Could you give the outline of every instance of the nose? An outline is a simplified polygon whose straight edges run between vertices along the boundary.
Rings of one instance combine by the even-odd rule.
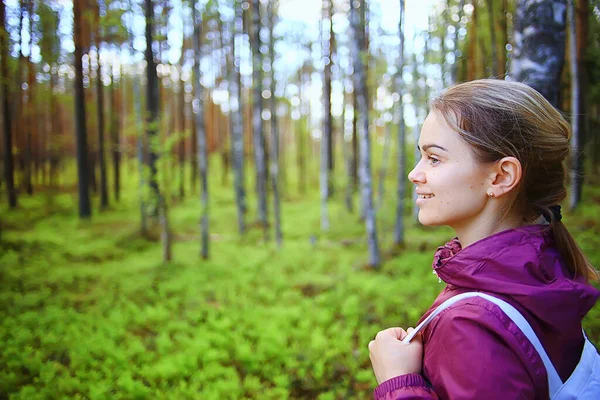
[[[416,184],[421,183],[425,183],[426,181],[425,173],[420,169],[421,162],[419,161],[415,166],[410,172],[408,175],[408,179],[413,183]]]

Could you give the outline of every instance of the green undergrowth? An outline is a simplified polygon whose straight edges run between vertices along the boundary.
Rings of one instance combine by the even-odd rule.
[[[367,344],[382,327],[413,325],[442,288],[429,267],[434,249],[451,237],[447,229],[420,229],[407,218],[406,249],[389,251],[393,233],[394,205],[391,198],[380,211],[378,222],[385,262],[379,272],[366,267],[367,255],[363,223],[343,208],[343,196],[339,192],[329,206],[331,230],[321,233],[318,193],[286,195],[283,206],[284,246],[279,250],[271,240],[264,241],[262,231],[254,224],[243,239],[238,235],[232,188],[213,185],[211,196],[211,258],[207,262],[199,258],[198,224],[200,209],[197,195],[171,205],[170,215],[175,237],[173,262],[162,264],[160,242],[139,236],[135,190],[128,190],[120,203],[82,223],[75,216],[76,196],[72,191],[21,199],[20,209],[8,212],[2,204],[3,237],[0,243],[0,398],[21,399],[283,399],[287,398],[330,399],[369,398],[376,384],[368,358]],[[600,189],[587,188],[585,206],[564,218],[595,265],[600,265]],[[596,342],[600,339],[600,311],[597,305],[586,320],[586,330]]]

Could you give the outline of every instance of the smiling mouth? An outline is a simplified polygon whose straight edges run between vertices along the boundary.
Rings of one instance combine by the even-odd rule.
[[[429,199],[435,197],[435,195],[418,195],[418,199]]]

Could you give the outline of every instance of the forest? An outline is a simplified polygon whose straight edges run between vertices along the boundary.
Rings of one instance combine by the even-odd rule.
[[[434,250],[453,237],[451,229],[424,227],[418,222],[415,189],[406,176],[420,156],[416,143],[431,100],[452,84],[484,78],[525,81],[565,115],[572,127],[569,194],[563,205],[563,220],[593,265],[600,264],[600,0],[587,0],[0,0],[0,399],[369,399],[376,385],[366,345],[379,330],[391,326],[414,326],[444,286],[430,270]],[[591,341],[600,344],[600,306],[596,305],[583,322]]]

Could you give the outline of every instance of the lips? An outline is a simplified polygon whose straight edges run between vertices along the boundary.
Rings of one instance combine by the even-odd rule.
[[[429,199],[435,197],[435,195],[431,194],[419,194],[417,195],[418,199]]]

